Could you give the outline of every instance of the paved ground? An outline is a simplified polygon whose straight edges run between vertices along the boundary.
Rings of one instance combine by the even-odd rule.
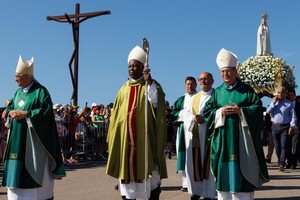
[[[67,173],[67,177],[64,178],[55,182],[55,200],[116,200],[121,199],[119,193],[114,188],[117,181],[109,176],[105,175],[105,162],[88,162],[84,163],[80,163],[75,165],[66,165]],[[286,173],[279,172],[276,163],[267,164],[268,166],[271,181],[255,192],[255,199],[262,200],[300,200],[300,166],[294,170],[286,170]],[[180,191],[181,178],[180,174],[175,173],[176,156],[172,160],[167,159],[167,162],[169,178],[162,181],[162,188],[161,199],[166,200],[170,199],[175,200],[186,200],[190,199],[190,195],[188,193]],[[6,188],[0,188],[0,199],[6,199]],[[274,157],[273,161],[277,160]]]

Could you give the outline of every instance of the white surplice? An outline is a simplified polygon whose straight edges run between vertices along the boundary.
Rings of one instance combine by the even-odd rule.
[[[185,130],[185,139],[187,151],[186,160],[186,165],[185,169],[186,169],[188,188],[188,192],[191,194],[195,194],[203,197],[210,198],[215,198],[216,193],[215,188],[215,184],[214,177],[211,171],[210,169],[209,171],[209,178],[202,181],[197,181],[197,183],[194,179],[193,157],[192,146],[192,132],[190,131],[194,125],[198,125],[199,138],[200,142],[201,162],[203,166],[204,159],[204,155],[206,135],[206,123],[200,124],[195,124],[194,119],[194,114],[193,117],[187,117],[190,121],[187,125],[188,130]],[[206,101],[208,101],[211,96],[212,92],[212,88],[210,91],[206,92],[201,91],[200,90],[201,94],[199,105],[199,114],[203,116],[203,112]]]

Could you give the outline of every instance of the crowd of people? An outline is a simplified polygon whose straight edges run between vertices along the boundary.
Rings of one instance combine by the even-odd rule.
[[[3,160],[4,169],[2,185],[8,187],[8,199],[53,199],[54,179],[59,179],[65,176],[64,164],[73,164],[88,159],[98,159],[107,161],[106,174],[117,179],[117,188],[122,199],[132,199],[143,198],[158,200],[161,192],[161,179],[168,178],[166,158],[172,159],[172,152],[176,151],[176,172],[182,175],[181,191],[191,194],[191,200],[210,199],[254,199],[254,191],[269,180],[267,165],[271,160],[274,147],[278,160],[278,170],[283,171],[287,168],[295,169],[300,161],[299,123],[297,119],[300,113],[300,98],[294,91],[281,86],[277,88],[277,95],[273,98],[268,107],[264,109],[260,98],[251,87],[240,80],[237,71],[237,55],[225,49],[221,49],[216,58],[223,84],[213,88],[214,80],[212,73],[205,71],[200,73],[197,81],[192,75],[183,80],[186,93],[178,98],[172,106],[165,99],[165,94],[162,87],[157,80],[153,79],[147,64],[147,52],[137,45],[128,55],[128,70],[129,78],[121,87],[113,103],[108,105],[92,103],[90,108],[87,104],[79,110],[78,105],[54,104],[47,89],[33,77],[33,60],[23,60],[20,55],[16,71],[16,82],[20,87],[1,111],[2,121],[0,139],[0,155]],[[269,146],[266,156],[263,151],[263,143],[265,138]]]
[[[78,111],[79,107],[77,106],[72,106],[64,104],[57,104],[59,103],[53,105],[53,110],[60,140],[62,149],[64,162],[70,164],[77,163],[81,161],[85,161],[86,159],[93,160],[97,159],[103,160],[107,159],[107,146],[106,139],[108,127],[109,125],[110,111],[112,107],[112,104],[105,106],[101,104],[92,103],[91,107],[85,106]]]

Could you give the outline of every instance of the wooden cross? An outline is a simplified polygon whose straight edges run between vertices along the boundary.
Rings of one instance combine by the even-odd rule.
[[[111,11],[107,10],[108,11],[102,11],[86,13],[81,13],[80,15],[80,6],[77,2],[76,7],[76,13],[74,14],[69,15],[65,13],[64,15],[58,16],[47,16],[46,18],[49,22],[49,20],[53,20],[59,22],[72,24],[73,35],[74,45],[74,50],[72,54],[72,56],[69,63],[69,67],[73,88],[73,93],[72,95],[73,105],[78,105],[78,65],[79,45],[79,24],[84,21],[90,18],[97,17],[97,16],[111,14]],[[72,64],[74,64],[74,66],[72,69]],[[73,70],[74,67],[74,72]]]

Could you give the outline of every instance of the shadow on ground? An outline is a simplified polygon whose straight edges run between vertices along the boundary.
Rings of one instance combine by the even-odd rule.
[[[66,171],[74,171],[79,169],[83,169],[99,167],[104,166],[106,165],[106,161],[87,161],[85,162],[81,162],[74,164],[76,163],[72,164],[65,164],[65,167]]]

